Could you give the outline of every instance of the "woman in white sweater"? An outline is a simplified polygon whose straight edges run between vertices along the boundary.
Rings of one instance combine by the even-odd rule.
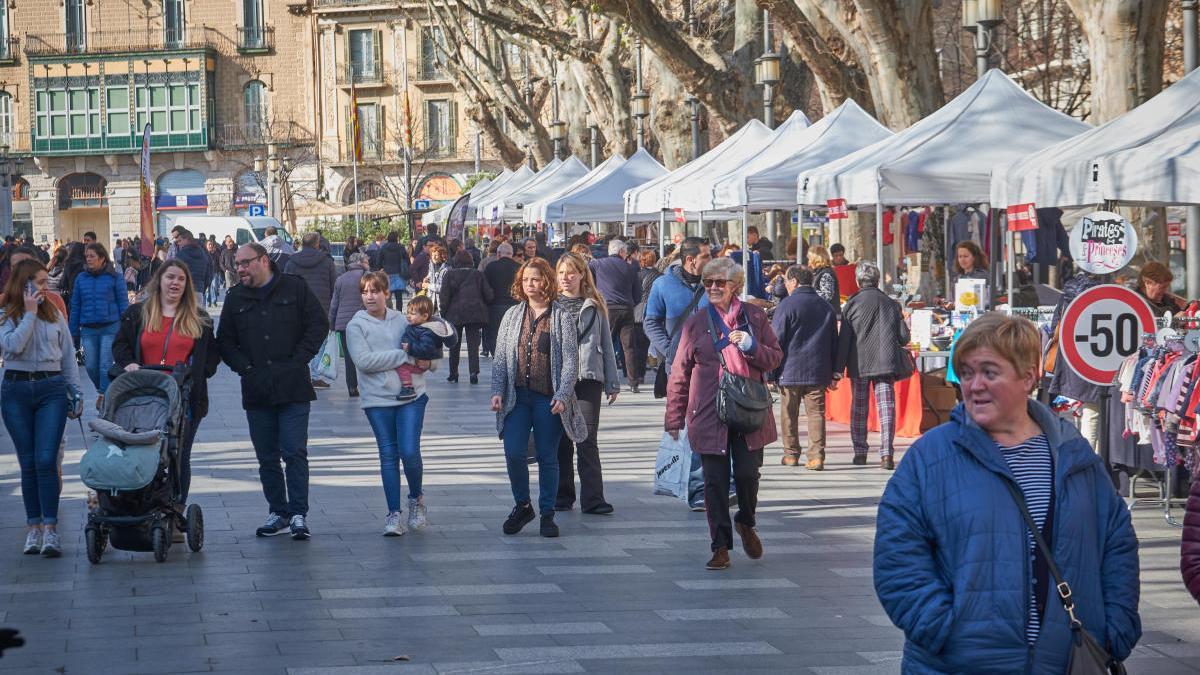
[[[430,369],[430,361],[412,359],[400,346],[401,338],[408,324],[402,312],[388,308],[389,280],[385,273],[366,273],[359,282],[364,309],[357,312],[346,327],[347,347],[357,371],[362,406],[376,438],[380,454],[381,474],[388,511],[383,536],[401,536],[406,530],[402,520],[400,468],[401,463],[409,486],[408,529],[420,529],[428,523],[422,494],[422,464],[420,452],[420,439],[428,397],[425,392],[424,373],[413,373],[412,383],[417,395],[415,399],[399,401],[401,382],[396,370],[401,364],[412,363],[426,370]]]

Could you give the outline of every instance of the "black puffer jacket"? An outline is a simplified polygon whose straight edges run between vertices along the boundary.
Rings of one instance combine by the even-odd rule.
[[[441,284],[440,299],[441,315],[455,326],[474,324],[487,324],[488,308],[494,298],[491,286],[487,282],[483,274],[475,268],[454,268],[446,272]]]
[[[218,328],[217,340],[222,360],[241,376],[243,407],[247,409],[266,408],[291,403],[315,400],[308,364],[318,352],[329,331],[328,314],[303,279],[297,276],[280,273],[272,262],[273,278],[266,289],[249,287],[240,284],[230,289],[223,306]]]
[[[864,287],[850,298],[843,308],[834,373],[841,373],[844,369],[850,378],[908,378],[913,372],[911,360],[905,349],[910,340],[909,330],[903,318],[900,304],[875,287]]]
[[[293,274],[302,278],[313,292],[323,309],[323,315],[328,316],[335,283],[338,275],[332,258],[327,254],[319,249],[310,249],[306,248],[292,255],[289,259],[284,269],[286,274]]]

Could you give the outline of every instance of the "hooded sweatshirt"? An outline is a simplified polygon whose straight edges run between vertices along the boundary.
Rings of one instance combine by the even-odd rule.
[[[389,407],[403,405],[396,398],[402,386],[396,370],[400,365],[413,362],[407,352],[398,347],[408,324],[404,314],[388,308],[383,320],[372,317],[366,310],[359,310],[346,327],[346,343],[358,373],[361,408]],[[425,394],[425,374],[413,372],[412,383],[418,398]]]

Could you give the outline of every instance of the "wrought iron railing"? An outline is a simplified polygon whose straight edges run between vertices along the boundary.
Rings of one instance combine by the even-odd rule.
[[[284,123],[265,124],[243,123],[225,124],[215,125],[212,145],[219,149],[232,150],[265,146],[272,143],[283,146],[311,145],[314,139],[311,132],[297,123],[289,121]]]
[[[338,72],[338,86],[378,86],[388,84],[387,73],[383,63],[378,61],[370,64],[356,63],[352,62]]]
[[[90,31],[85,35],[78,33],[50,33],[26,34],[24,51],[27,56],[39,57],[78,54],[103,54],[218,47],[221,37],[216,31],[206,26],[198,26],[187,29],[133,28],[123,30],[105,31]]]
[[[275,46],[274,26],[238,26],[238,49],[243,52],[264,52],[273,50]]]

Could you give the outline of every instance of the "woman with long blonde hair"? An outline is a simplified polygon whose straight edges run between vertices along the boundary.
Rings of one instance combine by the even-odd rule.
[[[190,486],[190,453],[198,426],[208,412],[207,379],[215,374],[220,358],[215,340],[211,317],[198,305],[189,267],[178,259],[163,262],[146,286],[146,299],[142,302],[131,305],[122,316],[118,333],[113,343],[114,376],[146,366],[152,366],[174,370],[183,367],[190,368],[189,408],[180,451],[180,499],[186,502]]]
[[[574,253],[564,253],[557,262],[557,275],[560,303],[578,314],[579,380],[575,386],[576,395],[587,426],[587,438],[576,443],[564,435],[560,440],[558,448],[559,484],[554,510],[566,511],[573,507],[576,498],[573,455],[577,455],[580,484],[580,503],[583,514],[612,514],[613,506],[605,501],[597,438],[602,392],[606,394],[610,404],[616,401],[621,387],[606,304],[597,289],[586,259]]]
[[[78,417],[81,412],[80,384],[72,337],[66,317],[47,299],[48,272],[40,262],[30,259],[14,265],[5,290],[5,302],[0,319],[0,346],[5,362],[5,370],[0,390],[0,414],[15,447],[21,474],[21,492],[26,512],[28,530],[22,552],[50,557],[61,556],[61,544],[56,530],[61,484],[59,469],[59,449],[67,417]]]
[[[810,246],[807,253],[807,263],[814,273],[813,287],[817,294],[831,304],[835,314],[840,314],[841,310],[839,284],[832,266],[832,259],[826,247],[819,245]]]

